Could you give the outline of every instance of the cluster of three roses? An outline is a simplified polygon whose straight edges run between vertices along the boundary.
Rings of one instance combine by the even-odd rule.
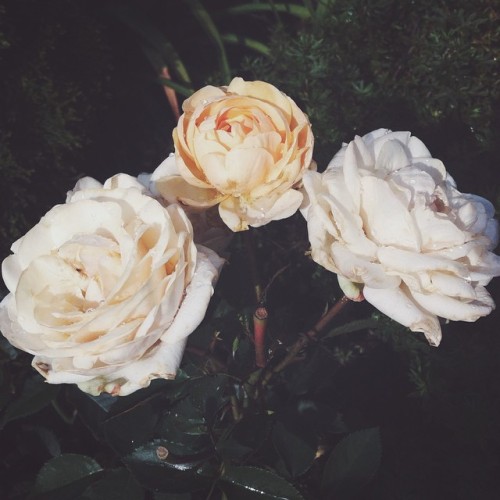
[[[484,285],[500,273],[500,258],[492,253],[497,241],[498,230],[492,205],[481,197],[460,193],[441,161],[434,159],[421,141],[407,133],[380,129],[343,145],[322,174],[316,172],[312,159],[313,137],[309,120],[293,101],[270,84],[234,79],[227,88],[205,87],[184,102],[183,113],[173,134],[176,151],[150,175],[130,176],[120,173],[103,184],[89,178],[81,179],[64,204],[52,208],[33,229],[12,245],[13,254],[5,259],[1,271],[10,292],[0,305],[0,329],[12,344],[34,355],[33,366],[51,383],[76,383],[88,393],[125,395],[149,384],[152,379],[175,377],[188,336],[203,319],[223,261],[215,252],[227,243],[229,234],[290,216],[299,209],[306,219],[313,260],[336,274],[347,296],[361,295],[381,311],[412,330],[424,332],[430,343],[437,345],[442,337],[438,316],[453,320],[473,321],[489,313],[495,306]],[[221,218],[213,224],[215,206]]]

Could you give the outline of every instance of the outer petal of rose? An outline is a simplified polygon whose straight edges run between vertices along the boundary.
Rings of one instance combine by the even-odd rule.
[[[104,392],[117,396],[126,396],[142,388],[149,386],[150,382],[156,378],[173,379],[180,364],[187,340],[182,340],[174,344],[168,344],[160,343],[156,349],[152,351],[150,355],[118,369],[109,375],[89,378],[65,372],[52,372],[46,375],[48,383],[77,383],[81,390],[96,396]]]
[[[165,199],[169,203],[179,203],[195,207],[210,207],[215,205],[221,201],[224,197],[216,189],[200,188],[187,183],[181,176],[172,176],[170,177],[163,177],[155,182],[155,188],[161,197]]]
[[[235,77],[231,82],[226,91],[245,96],[254,97],[261,100],[271,102],[283,112],[285,113],[287,121],[291,121],[292,113],[291,99],[284,94],[271,84],[260,81],[252,81],[248,82],[239,77]]]
[[[137,178],[127,174],[119,173],[106,180],[103,186],[105,190],[106,189],[127,188],[135,188],[144,193],[145,189],[143,184],[139,182]]]
[[[176,315],[172,323],[162,336],[161,341],[169,344],[176,343],[188,336],[200,324],[204,317],[211,297],[213,293],[213,288],[218,278],[220,270],[225,261],[214,252],[207,248],[197,244],[197,261],[193,278],[191,282],[186,289],[186,294]]]
[[[226,92],[221,88],[209,85],[204,87],[197,91],[187,99],[183,103],[182,108],[184,112],[189,113],[193,112],[196,107],[200,106],[205,106],[209,102],[211,102],[223,97],[226,96]]]
[[[293,189],[291,189],[278,196],[270,194],[269,197],[265,197],[254,200],[247,205],[247,219],[249,224],[253,227],[259,227],[266,224],[271,221],[287,218],[294,214],[299,208],[303,199],[302,193]]]
[[[232,231],[236,232],[248,229],[248,226],[259,227],[268,223],[273,220],[277,220],[289,217],[295,213],[301,204],[303,197],[301,192],[291,189],[280,195],[273,195],[255,200],[246,204],[239,198],[229,197],[219,204],[219,213],[223,221]]]
[[[146,173],[144,172],[138,175],[137,180],[150,192],[152,196],[157,197],[160,195],[156,187],[156,182],[165,177],[175,176],[179,176],[180,174],[177,167],[174,153],[170,153],[168,157],[151,173]]]
[[[441,339],[441,328],[438,320],[436,316],[427,312],[417,305],[401,288],[383,289],[377,289],[365,286],[363,290],[363,294],[366,300],[376,308],[397,322],[417,332],[423,332],[431,345],[438,346]]]
[[[94,178],[86,176],[78,180],[73,190],[68,191],[67,194],[66,202],[70,201],[74,193],[81,190],[92,189],[98,189],[102,188],[102,184]]]
[[[500,276],[500,256],[496,255],[491,252],[483,252],[478,256],[474,255],[474,252],[469,252],[468,255],[471,261],[472,265],[470,268],[470,279],[477,282],[483,286],[487,285],[493,277]]]
[[[198,187],[208,187],[202,172],[196,158],[193,153],[193,148],[188,144],[192,143],[193,137],[197,132],[194,118],[182,115],[177,126],[172,132],[174,142],[176,163],[179,173],[191,184]]]
[[[303,187],[301,190],[304,196],[300,209],[303,216],[308,221],[308,235],[312,247],[318,247],[326,239],[326,233],[328,233],[337,239],[340,237],[339,232],[327,210],[328,206],[324,200],[324,196],[328,196],[326,189],[322,180],[324,178],[321,173],[306,171],[303,178]]]
[[[426,158],[430,158],[431,154],[428,149],[422,141],[414,136],[410,136],[409,140],[407,145],[413,158],[417,158],[419,157]]]
[[[438,294],[424,294],[412,291],[412,295],[417,303],[430,312],[445,318],[456,321],[466,321],[471,322],[475,321],[481,317],[488,315],[495,307],[493,300],[484,287],[476,287],[476,300],[472,301],[466,301]]]

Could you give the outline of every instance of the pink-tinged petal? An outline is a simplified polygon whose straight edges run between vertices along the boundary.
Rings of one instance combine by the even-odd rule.
[[[415,332],[423,332],[430,344],[434,346],[438,346],[441,340],[441,328],[437,317],[418,305],[402,288],[380,289],[365,286],[363,292],[365,299],[377,309],[395,321]]]

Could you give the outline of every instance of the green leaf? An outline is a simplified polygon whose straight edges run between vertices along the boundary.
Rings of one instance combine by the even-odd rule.
[[[216,446],[218,454],[222,456],[225,460],[236,460],[244,458],[260,449],[270,434],[272,423],[271,418],[266,414],[251,414],[245,416],[242,420],[237,423],[220,438]]]
[[[102,471],[102,469],[98,463],[88,456],[75,454],[64,454],[50,460],[42,467],[37,476],[35,483],[34,490],[35,498],[44,498],[52,500],[72,500],[84,491],[91,483],[97,479]]]
[[[199,0],[186,0],[186,1],[193,15],[197,20],[205,31],[217,49],[217,54],[219,61],[220,69],[228,85],[231,78],[231,73],[224,45],[219,32],[210,15],[203,5]]]
[[[225,468],[221,480],[220,486],[229,498],[234,498],[240,500],[251,500],[257,498],[264,500],[305,500],[295,487],[284,479],[274,473],[264,469],[248,466],[232,467],[230,466]]]
[[[316,15],[318,19],[321,19],[321,17],[327,14],[328,9],[330,6],[336,0],[319,0],[315,15]]]
[[[174,82],[173,81],[166,78],[160,77],[160,81],[162,85],[169,87],[176,91],[177,93],[186,97],[190,97],[194,92],[194,90],[190,87]]]
[[[19,397],[12,402],[6,409],[0,424],[0,429],[4,427],[8,422],[31,415],[39,411],[49,404],[56,396],[61,386],[45,383],[47,382],[38,374],[27,380]]]
[[[150,440],[153,436],[153,432],[161,414],[163,398],[159,396],[150,398],[117,415],[106,420],[102,425],[104,435],[107,442],[120,454],[124,454],[128,453],[138,446]]]
[[[250,49],[267,57],[270,53],[270,47],[257,40],[243,36],[238,35],[233,33],[229,33],[221,35],[221,39],[226,43],[232,44],[236,44]]]
[[[301,19],[309,19],[311,15],[308,9],[301,5],[285,3],[276,4],[260,3],[249,3],[240,5],[226,9],[222,12],[225,14],[236,15],[253,13],[264,12],[281,12],[290,14]]]
[[[296,477],[306,472],[310,467],[314,460],[316,452],[316,447],[302,438],[298,433],[292,432],[281,422],[276,422],[273,428],[272,437],[273,445],[285,464],[289,473],[292,477]]]
[[[335,337],[341,335],[358,331],[377,327],[380,324],[376,318],[367,318],[369,319],[356,320],[349,322],[345,324],[332,329],[326,334],[322,336],[323,339]]]
[[[324,468],[321,487],[324,497],[339,500],[351,498],[359,493],[372,479],[379,467],[381,458],[381,441],[379,427],[354,432],[342,439],[333,450]]]
[[[124,468],[106,471],[105,475],[99,480],[89,486],[79,500],[144,500],[144,491],[133,478],[128,470]]]
[[[170,452],[168,448],[168,442],[162,439],[156,439],[138,448],[123,458],[125,464],[140,484],[146,488],[175,493],[183,493],[198,490],[210,484],[212,478],[202,473],[202,464],[212,455],[202,455],[190,457],[179,457]]]

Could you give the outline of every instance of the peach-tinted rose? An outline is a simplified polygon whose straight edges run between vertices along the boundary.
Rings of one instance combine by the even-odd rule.
[[[258,81],[248,82],[240,78],[234,78],[228,87],[205,87],[196,92],[183,103],[183,113],[173,134],[175,149],[175,167],[156,180],[156,188],[169,203],[179,201],[184,204],[197,207],[210,207],[218,204],[221,218],[231,230],[238,231],[263,225],[271,221],[291,216],[301,204],[302,195],[298,189],[304,171],[312,166],[313,137],[310,124],[306,116],[290,98],[268,83]]]

